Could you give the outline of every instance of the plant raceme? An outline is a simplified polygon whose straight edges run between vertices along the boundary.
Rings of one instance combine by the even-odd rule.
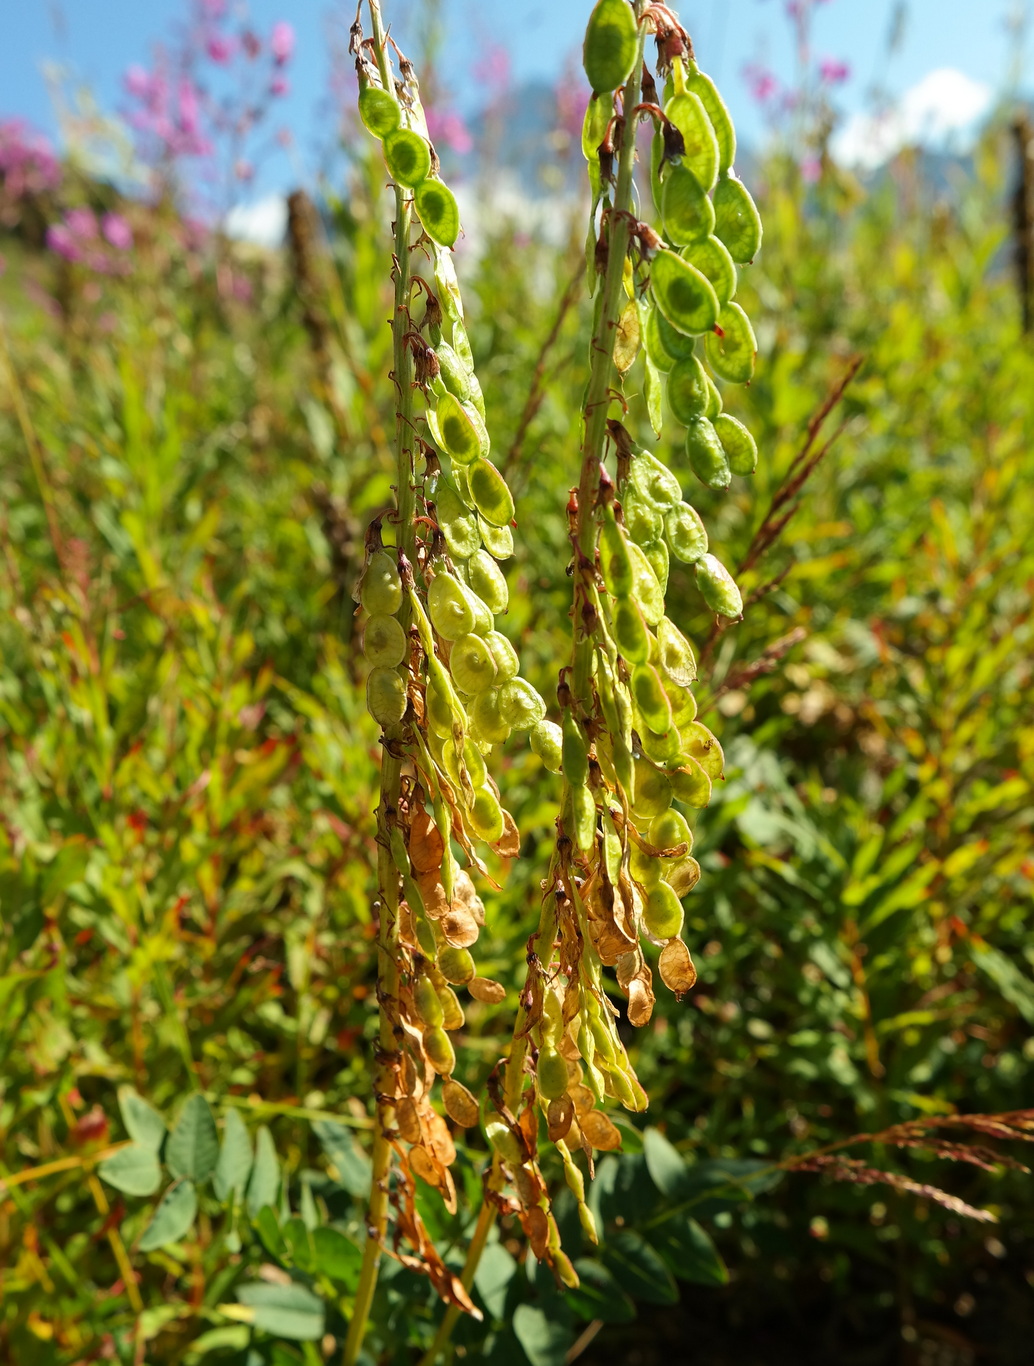
[[[517,1213],[534,1251],[569,1286],[578,1278],[562,1247],[538,1153],[540,1126],[559,1155],[587,1235],[596,1239],[577,1151],[592,1174],[595,1153],[618,1148],[621,1134],[604,1110],[610,1101],[639,1112],[648,1104],[617,1030],[605,969],[614,969],[633,1026],[649,1021],[655,996],[644,944],[658,948],[661,981],[680,996],[696,981],[680,903],[701,876],[685,811],[705,807],[724,766],[721,745],[696,718],[694,650],[665,609],[670,556],[691,566],[708,609],[733,619],[743,611],[739,588],[710,548],[703,521],[684,495],[682,477],[642,447],[612,412],[630,383],[640,383],[650,424],[658,435],[666,415],[685,429],[686,472],[718,491],[754,469],[758,451],[748,429],[724,412],[719,384],[750,381],[757,351],[750,320],[735,299],[738,272],[759,250],[762,226],[752,199],[733,169],[736,141],[730,114],[671,9],[645,0],[598,0],[585,31],[584,64],[592,92],[581,135],[593,200],[586,257],[595,310],[578,484],[567,506],[573,565],[573,642],[557,688],[559,722],[552,722],[493,617],[507,607],[507,583],[498,563],[511,554],[514,502],[490,455],[489,427],[467,337],[451,250],[460,230],[456,201],[439,176],[412,66],[399,52],[399,79],[392,72],[378,4],[370,4],[374,38],[352,27],[363,123],[379,140],[396,190],[394,376],[399,398],[397,506],[371,525],[359,589],[369,673],[368,702],[384,744],[380,822],[381,1063],[369,1252],[371,1283],[387,1214],[388,1179],[411,1266],[422,1267],[454,1309],[474,1309],[465,1289],[494,1212]],[[455,1079],[452,1032],[464,1022],[458,987],[483,1000],[501,1000],[503,988],[479,976],[472,953],[484,912],[471,875],[485,872],[481,848],[516,856],[520,837],[489,771],[493,749],[515,731],[530,731],[531,746],[563,781],[557,832],[509,1055],[491,1074],[480,1102]],[[479,1232],[462,1282],[445,1267],[416,1214],[414,1180],[428,1182],[454,1207],[452,1139],[433,1101],[439,1083],[442,1109],[461,1128],[481,1123],[493,1156]],[[636,128],[645,120],[654,130],[645,188],[655,202],[656,224],[639,219],[635,186]],[[656,40],[656,77],[643,61],[648,36]],[[357,1351],[365,1311],[361,1296],[352,1327]]]

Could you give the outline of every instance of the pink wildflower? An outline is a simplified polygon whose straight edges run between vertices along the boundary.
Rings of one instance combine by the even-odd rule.
[[[97,237],[98,231],[97,219],[92,209],[85,207],[69,210],[65,216],[65,224],[72,237],[80,241],[89,241]]]
[[[118,250],[123,251],[129,250],[133,245],[133,235],[131,226],[125,217],[115,212],[108,212],[102,220],[102,231],[105,238],[110,245]]]
[[[270,41],[270,50],[277,65],[285,65],[290,59],[293,53],[295,44],[295,32],[291,24],[282,20],[275,23],[271,32]]]
[[[822,81],[828,84],[833,85],[842,83],[849,79],[851,73],[851,69],[848,63],[830,58],[824,58],[820,64],[819,70]]]
[[[466,155],[472,151],[474,144],[473,138],[467,126],[459,114],[451,111],[441,112],[434,109],[427,109],[426,114],[428,129],[432,142],[448,147],[460,155]]]
[[[282,75],[277,75],[272,80],[270,84],[270,94],[275,97],[284,96],[289,93],[290,85],[288,78]]]
[[[210,59],[220,65],[228,64],[233,55],[234,47],[232,39],[219,34],[213,34],[207,39],[206,50]]]

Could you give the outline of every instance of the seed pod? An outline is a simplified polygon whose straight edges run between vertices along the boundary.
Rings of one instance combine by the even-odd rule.
[[[705,275],[713,286],[720,306],[724,306],[735,294],[737,283],[736,267],[728,250],[718,237],[710,235],[683,248],[681,255]]]
[[[562,752],[562,741],[563,733],[559,725],[544,719],[531,728],[530,743],[532,751],[540,757],[548,770],[555,774],[561,773],[563,764]]]
[[[668,400],[673,416],[684,426],[688,426],[697,418],[703,415],[708,401],[707,376],[700,361],[695,355],[677,362],[669,374],[667,389]]]
[[[724,450],[712,423],[705,416],[698,416],[688,424],[685,449],[693,472],[708,487],[718,490],[728,487],[731,481],[731,473]]]
[[[432,1028],[442,1025],[444,1017],[443,1007],[433,983],[429,977],[421,976],[416,979],[413,989],[414,1002],[420,1018],[425,1026]]]
[[[388,91],[369,83],[360,92],[358,98],[358,110],[364,126],[378,139],[383,139],[391,133],[399,126],[400,112],[397,100]]]
[[[478,512],[486,521],[495,525],[504,525],[512,519],[515,510],[512,496],[501,473],[491,462],[485,459],[477,459],[468,468],[468,476],[471,495]]]
[[[630,687],[633,699],[649,729],[663,736],[672,726],[671,705],[657,670],[651,664],[638,664],[633,670],[630,679]]]
[[[695,570],[697,585],[708,606],[717,613],[732,618],[741,617],[743,605],[740,591],[729,572],[714,555],[707,554],[696,563]]]
[[[428,590],[428,612],[435,630],[443,639],[454,641],[471,633],[475,624],[475,614],[468,596],[459,581],[449,571],[441,571],[435,575]]]
[[[438,990],[439,999],[442,1007],[443,1013],[442,1027],[449,1032],[462,1028],[465,1022],[465,1014],[456,994],[449,986],[441,986]]]
[[[700,878],[700,866],[694,858],[687,856],[676,861],[665,870],[664,881],[670,885],[677,896],[681,898],[689,893],[696,885]]]
[[[494,617],[487,605],[473,589],[464,584],[463,590],[474,615],[474,631],[484,638],[492,629],[494,625]]]
[[[478,635],[472,633],[461,637],[454,643],[450,656],[449,667],[457,687],[464,693],[475,694],[496,684],[497,670],[495,660],[487,643]]]
[[[442,1086],[442,1102],[449,1117],[459,1128],[470,1128],[478,1123],[479,1113],[476,1098],[463,1086],[451,1077],[447,1077]]]
[[[539,1093],[545,1100],[555,1100],[566,1093],[568,1084],[568,1072],[566,1060],[552,1047],[543,1047],[540,1051],[536,1071]]]
[[[668,940],[675,937],[680,933],[684,920],[684,912],[680,901],[668,883],[660,881],[648,890],[643,910],[643,923],[648,933],[656,939]]]
[[[485,641],[491,652],[496,665],[497,671],[496,681],[498,685],[508,681],[516,676],[519,670],[519,659],[511,643],[502,633],[493,630],[486,634]]]
[[[625,659],[632,663],[645,662],[649,656],[651,637],[642,613],[634,601],[626,598],[617,601],[613,609],[612,626],[615,644]]]
[[[452,191],[441,180],[428,178],[417,186],[414,198],[414,205],[422,226],[429,237],[443,247],[450,248],[454,245],[459,235],[460,225],[458,205]]]
[[[473,958],[468,949],[455,947],[445,947],[439,951],[437,965],[446,981],[453,984],[466,984],[477,974]]]
[[[488,454],[489,440],[483,421],[475,408],[470,403],[462,403],[452,394],[447,392],[438,398],[434,411],[428,410],[427,417],[429,428],[434,438],[457,464],[467,465]]]
[[[684,690],[697,678],[696,662],[689,642],[673,623],[666,617],[659,622],[657,627],[658,657],[657,663],[667,678]],[[681,712],[690,708],[695,717],[696,704],[690,693],[682,693],[679,707],[673,707],[673,719],[678,723]],[[688,697],[688,704],[684,699]]]
[[[479,738],[491,744],[500,743],[507,739],[511,731],[511,725],[503,716],[500,703],[500,688],[495,687],[484,690],[476,695],[471,711],[471,720]]]
[[[394,556],[382,548],[372,555],[364,571],[360,586],[360,603],[370,616],[381,614],[395,615],[402,605],[402,589],[401,580]]]
[[[454,1070],[456,1061],[455,1052],[451,1041],[441,1026],[425,1029],[423,1036],[423,1043],[425,1055],[433,1068],[439,1075],[450,1075]]]
[[[681,247],[708,237],[715,229],[715,210],[704,188],[693,172],[685,166],[677,166],[672,169],[664,183],[662,193],[662,215],[666,238],[671,242]]]
[[[598,149],[605,136],[610,117],[610,101],[593,95],[588,102],[582,128],[581,145],[583,155],[590,168],[595,165],[598,171]]]
[[[400,186],[413,189],[424,181],[430,171],[430,152],[427,140],[413,130],[398,127],[383,138],[384,157],[391,177]]]
[[[642,451],[633,461],[630,473],[630,479],[639,494],[658,507],[663,508],[675,506],[682,499],[682,490],[678,479],[672,471],[648,451]]]
[[[695,719],[697,714],[697,705],[693,694],[686,685],[687,682],[692,682],[696,675],[695,661],[688,643],[684,637],[680,637],[687,652],[685,656],[686,665],[691,674],[678,690],[672,693],[673,719],[676,726],[681,727],[687,725]],[[657,661],[660,667],[665,667],[667,662],[663,657]],[[672,626],[672,631],[678,631]]]
[[[629,543],[628,550],[633,572],[633,582],[632,593],[648,625],[656,625],[664,612],[664,597],[663,592],[649,561],[640,547],[633,543]]]
[[[451,554],[460,560],[466,560],[480,549],[481,539],[477,515],[465,506],[454,485],[443,477],[439,477],[436,498],[437,520]]]
[[[714,129],[707,115],[704,104],[696,94],[688,90],[669,99],[665,106],[665,116],[674,123],[682,135],[686,150],[682,157],[682,165],[692,172],[705,191],[711,190],[718,176],[719,148]]]
[[[651,314],[657,318],[657,333],[661,343],[666,351],[676,360],[684,359],[694,354],[696,342],[694,338],[681,332],[667,320],[658,308],[652,307]]]
[[[714,427],[724,450],[732,473],[741,476],[748,476],[754,473],[757,465],[758,452],[753,436],[745,426],[735,418],[723,413],[714,420]]]
[[[483,786],[478,789],[469,814],[471,827],[479,837],[489,844],[494,844],[501,838],[504,828],[504,820],[501,807],[495,793],[489,786]]]
[[[608,507],[605,511],[600,531],[599,542],[600,570],[607,590],[618,599],[627,598],[632,591],[633,581],[633,571],[627,538],[623,530],[616,522],[612,509]]]
[[[669,572],[669,554],[667,542],[662,539],[658,539],[647,544],[641,546],[643,553],[650,564],[656,578],[662,594],[666,591]],[[664,524],[662,520],[662,532]]]
[[[504,560],[512,556],[514,548],[513,534],[509,526],[496,526],[486,521],[481,521],[480,528],[482,541],[491,555],[498,560]]]
[[[685,756],[679,768],[669,770],[668,775],[670,785],[676,799],[688,806],[698,809],[707,806],[710,800],[712,788],[711,780],[698,763],[689,756]]]
[[[723,405],[720,392],[709,374],[707,378],[708,388],[708,405],[705,411],[705,416],[713,422],[722,412]]]
[[[739,305],[733,302],[722,308],[718,318],[721,335],[716,331],[709,334],[705,341],[705,349],[708,361],[718,376],[732,383],[747,383],[753,377],[757,347],[756,339],[748,317]]]
[[[463,307],[457,278],[451,252],[437,250],[434,254],[435,292],[444,314],[453,325],[452,345],[460,357],[472,370],[472,359],[463,326]],[[462,343],[458,340],[462,334]]]
[[[502,1119],[494,1117],[487,1120],[484,1126],[485,1136],[491,1148],[507,1163],[512,1166],[518,1166],[524,1162],[526,1155],[523,1146],[509,1127]]]
[[[743,183],[732,175],[725,175],[719,181],[714,191],[715,235],[724,242],[734,262],[744,265],[752,262],[761,246],[762,236],[762,225],[760,216],[752,198]]]
[[[635,485],[627,486],[622,500],[625,528],[630,538],[639,545],[657,540],[663,533],[663,522],[660,512],[655,505],[636,492]]]
[[[724,771],[724,755],[721,744],[709,729],[698,721],[694,721],[682,728],[681,735],[684,752],[696,760],[712,780],[722,778]]]
[[[583,64],[590,86],[596,95],[615,90],[625,82],[632,70],[635,61],[638,43],[637,26],[634,12],[625,0],[598,0],[589,18],[583,44]]]
[[[691,852],[693,841],[692,833],[684,816],[672,807],[650,822],[647,838],[650,844],[659,849],[673,848],[683,843],[686,845],[685,854]]]
[[[677,358],[668,349],[661,334],[658,321],[662,316],[656,307],[647,307],[644,341],[647,354],[659,371],[666,373],[670,371]]]
[[[727,108],[712,79],[700,70],[696,69],[691,71],[686,80],[687,89],[696,94],[701,101],[714,131],[718,148],[718,173],[724,175],[733,165],[736,149],[736,137],[732,119]]]
[[[368,710],[376,722],[384,729],[388,728],[401,722],[407,708],[407,688],[404,680],[394,669],[382,667],[372,669],[367,682],[367,698]]]
[[[596,831],[596,808],[592,793],[587,783],[571,788],[573,826],[572,835],[576,848],[582,852],[587,852],[593,847]]]
[[[676,764],[681,756],[681,743],[677,729],[672,725],[664,732],[656,732],[648,728],[641,719],[638,724],[638,731],[642,749],[647,758],[660,765]]]
[[[448,391],[462,402],[467,401],[471,393],[471,382],[472,374],[458,356],[453,348],[443,339],[435,345],[435,353],[439,363],[440,377]]]
[[[570,712],[565,712],[562,731],[562,767],[565,778],[572,788],[585,785],[588,780],[588,753],[584,733]]]
[[[405,632],[396,617],[383,614],[377,614],[369,618],[363,632],[363,650],[365,656],[372,666],[394,669],[401,664],[407,653],[407,640]]]
[[[708,541],[705,527],[699,515],[692,506],[681,501],[677,506],[669,509],[665,517],[665,534],[672,554],[684,563],[694,563],[707,553]]]
[[[505,613],[508,606],[508,587],[504,576],[494,558],[484,551],[478,551],[470,559],[467,566],[469,583],[474,592],[478,594],[493,614]]]
[[[537,691],[525,680],[518,677],[502,685],[499,690],[499,711],[513,730],[528,730],[544,719],[546,711],[545,702]]]
[[[635,759],[635,784],[634,797],[632,806],[636,816],[646,820],[651,820],[660,815],[670,807],[672,799],[672,786],[668,775],[644,759]]]
[[[670,250],[662,250],[657,253],[652,264],[650,283],[654,298],[662,314],[676,330],[688,335],[694,335],[712,332],[718,317],[718,302],[713,287],[701,272]]]

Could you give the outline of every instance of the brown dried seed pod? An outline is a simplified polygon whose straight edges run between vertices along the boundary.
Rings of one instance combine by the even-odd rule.
[[[451,1077],[444,1079],[442,1090],[442,1097],[446,1112],[456,1125],[463,1128],[472,1127],[478,1123],[479,1114],[477,1101],[470,1091]]]
[[[534,1255],[541,1260],[545,1253],[548,1245],[549,1231],[549,1223],[546,1211],[537,1205],[522,1215],[522,1223]]]
[[[444,1168],[427,1149],[420,1145],[414,1145],[411,1149],[409,1155],[410,1166],[415,1175],[427,1184],[437,1188],[444,1185],[445,1175]]]
[[[418,1144],[422,1139],[422,1134],[417,1106],[409,1096],[403,1096],[396,1106],[396,1123],[401,1136],[407,1143]]]
[[[602,1112],[594,1110],[579,1116],[582,1133],[593,1147],[602,1151],[615,1151],[621,1147],[621,1136],[617,1128]]]
[[[629,994],[628,1019],[636,1027],[643,1027],[649,1022],[655,1002],[655,997],[650,984],[648,970],[643,968],[646,977],[638,976],[630,981],[627,988]]]
[[[455,907],[441,919],[442,930],[448,944],[455,948],[468,948],[478,940],[479,927],[471,912],[464,907]]]
[[[505,998],[505,989],[502,984],[491,979],[476,977],[466,984],[469,992],[474,998],[487,1004],[500,1004]]]
[[[688,992],[694,985],[697,979],[697,973],[688,949],[681,939],[673,938],[662,949],[659,961],[659,973],[666,987],[677,995]]]
[[[578,1084],[569,1088],[568,1094],[572,1101],[576,1115],[580,1121],[595,1108],[595,1098],[591,1090],[583,1084]]]
[[[574,1105],[570,1096],[566,1093],[549,1101],[547,1112],[547,1123],[549,1140],[554,1143],[562,1140],[567,1136],[574,1118]]]

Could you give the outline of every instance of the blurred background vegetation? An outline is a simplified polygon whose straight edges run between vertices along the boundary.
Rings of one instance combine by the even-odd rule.
[[[149,1252],[137,1247],[155,1204],[97,1179],[93,1162],[128,1131],[118,1088],[133,1087],[171,1122],[192,1090],[272,1136],[278,1211],[360,1236],[376,1003],[371,905],[378,754],[352,623],[364,525],[390,499],[389,242],[383,168],[345,117],[348,180],[313,201],[295,196],[284,249],[248,247],[184,215],[174,165],[157,158],[150,196],[128,196],[4,125],[0,170],[0,1362],[45,1366],[85,1362],[311,1364],[336,1354],[358,1263],[314,1269],[278,1228],[206,1197],[189,1235]],[[772,1170],[786,1158],[911,1119],[1020,1110],[1034,1096],[1034,653],[1034,358],[1015,268],[1016,141],[1003,106],[969,158],[936,163],[908,149],[864,184],[828,156],[829,111],[819,98],[802,115],[807,155],[780,138],[748,167],[767,235],[745,286],[760,345],[757,378],[737,402],[762,451],[757,474],[724,496],[693,490],[724,562],[741,563],[825,396],[859,356],[862,364],[818,440],[838,434],[804,486],[784,532],[740,579],[755,596],[743,621],[715,638],[682,569],[673,566],[669,610],[703,651],[700,709],[725,746],[727,779],[695,826],[704,877],[686,905],[699,985],[681,1004],[662,992],[650,1027],[628,1039],[658,1134],[601,1169],[597,1205],[613,1244],[597,1294],[561,1302],[505,1224],[476,1288],[487,1323],[460,1327],[460,1350],[497,1362],[698,1360],[703,1365],[1029,1363],[1034,1289],[1030,1178],[880,1146],[851,1152],[997,1215],[977,1223],[925,1196]],[[569,639],[564,507],[575,467],[587,337],[580,199],[562,181],[552,200],[494,201],[492,162],[482,161],[476,236],[457,256],[493,441],[519,504],[507,629],[547,698]],[[488,902],[482,969],[508,986],[503,1006],[470,1003],[460,1051],[470,1089],[482,1087],[510,1025],[555,811],[556,784],[532,754],[513,745],[501,762],[524,845]],[[395,1267],[379,1289],[370,1360],[414,1361],[438,1313],[427,1285]],[[263,1266],[266,1284],[299,1270],[323,1302],[319,1333],[268,1333],[234,1318],[235,1289]],[[622,1261],[618,1242],[681,1190],[702,1228],[698,1271],[683,1246],[653,1276]],[[453,1221],[427,1195],[428,1222],[444,1243],[460,1240],[478,1198],[483,1141],[469,1130],[459,1158],[467,1195]],[[549,145],[564,175],[570,139],[558,107]],[[547,1342],[519,1305],[556,1330]]]

